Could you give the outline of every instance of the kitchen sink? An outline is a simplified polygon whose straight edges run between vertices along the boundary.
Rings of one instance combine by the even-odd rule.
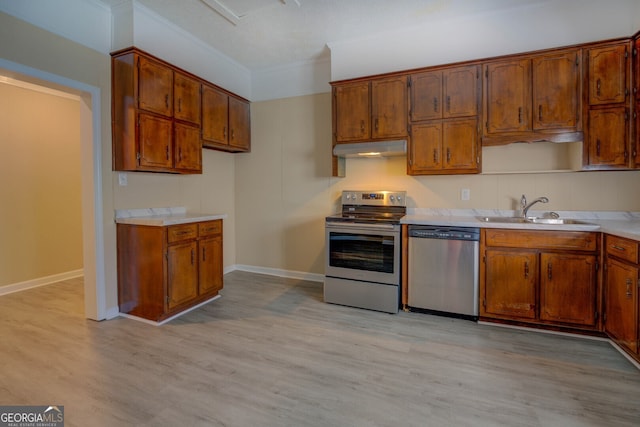
[[[502,217],[498,216],[496,217],[478,217],[479,221],[490,223],[524,224],[559,225],[568,225],[585,226],[600,227],[596,224],[573,219],[550,218],[534,217],[525,218],[521,217]]]

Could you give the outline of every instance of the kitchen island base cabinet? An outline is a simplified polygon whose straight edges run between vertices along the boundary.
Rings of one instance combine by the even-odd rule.
[[[202,222],[165,226],[157,226],[117,224],[118,295],[120,312],[154,321],[162,321],[194,306],[217,296],[223,285],[222,240],[222,219]]]
[[[599,296],[598,264],[599,242],[598,233],[575,231],[547,231],[483,229],[481,241],[480,320],[501,321],[509,323],[526,324],[557,329],[599,331]]]

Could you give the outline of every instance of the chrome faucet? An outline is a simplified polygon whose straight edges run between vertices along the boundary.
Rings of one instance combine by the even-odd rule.
[[[521,200],[521,206],[522,216],[523,218],[527,218],[527,214],[530,208],[535,204],[539,202],[542,203],[548,203],[549,199],[546,197],[540,197],[527,204],[527,201],[525,196],[523,193]]]

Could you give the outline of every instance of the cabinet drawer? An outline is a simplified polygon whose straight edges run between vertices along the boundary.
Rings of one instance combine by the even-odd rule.
[[[168,243],[172,243],[185,240],[194,239],[197,237],[197,233],[198,229],[197,224],[186,224],[182,225],[168,226],[167,239]]]
[[[541,231],[525,230],[519,231],[500,229],[485,229],[485,242],[487,246],[492,246],[539,249],[555,249],[570,250],[593,251],[597,250],[597,233],[573,231]]]
[[[614,256],[633,263],[639,263],[638,255],[639,251],[639,242],[611,235],[606,235],[605,239],[606,251],[607,255]]]
[[[222,220],[216,220],[214,221],[210,221],[206,222],[198,223],[198,234],[200,237],[218,234],[222,232]]]

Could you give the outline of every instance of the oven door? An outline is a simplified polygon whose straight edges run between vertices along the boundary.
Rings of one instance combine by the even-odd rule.
[[[383,224],[333,223],[326,222],[326,263],[325,276],[394,285],[399,285],[400,279],[400,225]]]

